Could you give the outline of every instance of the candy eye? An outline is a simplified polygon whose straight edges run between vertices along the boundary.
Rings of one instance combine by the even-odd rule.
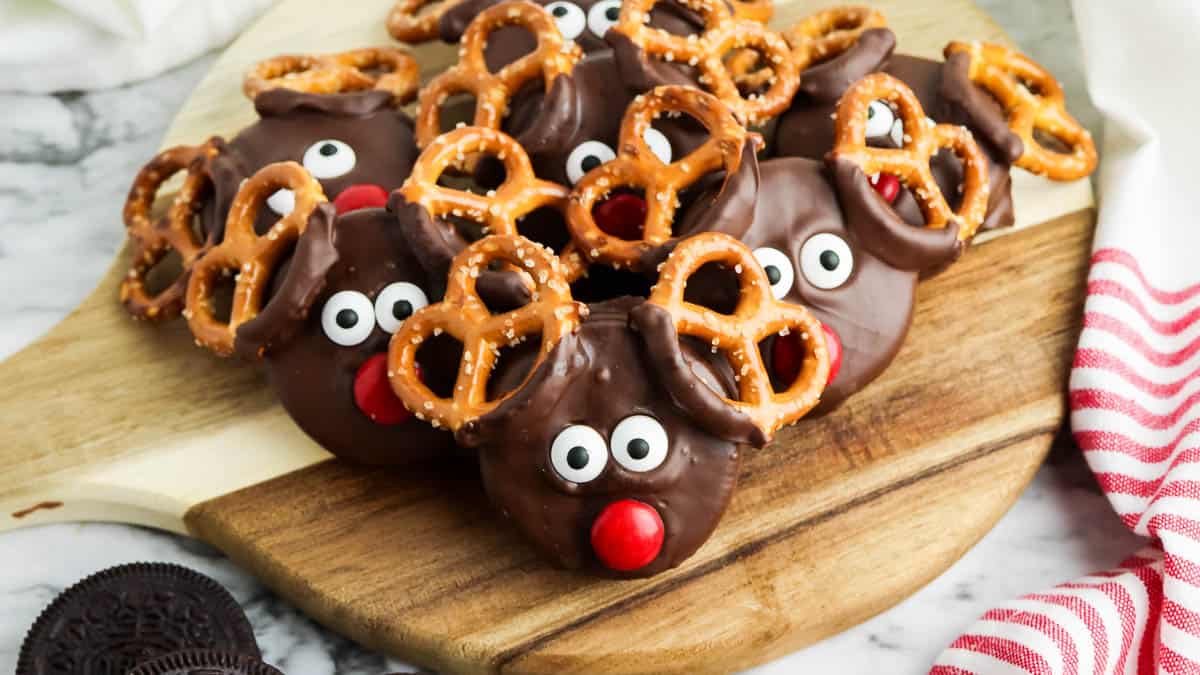
[[[562,430],[554,439],[551,449],[551,460],[554,470],[566,481],[578,484],[590,482],[601,474],[608,462],[608,450],[603,438],[594,428],[584,425],[572,425]]]
[[[887,137],[892,131],[895,114],[889,105],[882,101],[877,100],[870,103],[867,114],[866,137],[872,139]]]
[[[269,196],[266,202],[267,205],[272,211],[281,216],[286,216],[294,210],[295,206],[295,196],[293,191],[287,188],[283,188],[278,190]]]
[[[375,315],[380,328],[389,333],[395,333],[406,319],[420,309],[428,305],[428,298],[421,288],[411,283],[405,282],[396,282],[387,286],[377,295],[374,306]]]
[[[783,299],[792,288],[794,281],[794,272],[792,264],[787,255],[777,249],[764,247],[754,250],[754,255],[762,266],[771,285],[772,293],[776,299]]]
[[[645,131],[643,135],[644,140],[649,148],[660,161],[665,164],[670,164],[672,156],[672,149],[669,140],[659,131],[649,126]]]
[[[370,336],[375,326],[374,306],[366,295],[360,292],[347,290],[335,293],[324,305],[321,315],[322,328],[326,336],[334,343],[346,347],[351,347],[362,343]]]
[[[621,6],[621,0],[604,0],[589,8],[587,20],[588,28],[596,37],[603,38],[609,29],[616,25],[619,19]]]
[[[831,233],[819,233],[808,239],[801,248],[800,257],[801,271],[810,284],[821,289],[834,289],[844,284],[853,271],[853,257],[850,247],[842,238]]]
[[[303,166],[317,179],[329,179],[344,175],[352,170],[356,163],[356,155],[353,149],[347,144],[338,140],[328,139],[316,142],[305,151],[302,161]]]
[[[553,18],[564,39],[573,40],[581,34],[588,25],[588,20],[583,11],[578,5],[560,0],[546,5],[545,9]]]
[[[604,163],[615,158],[615,153],[613,149],[604,143],[595,140],[582,143],[574,148],[569,155],[566,162],[566,173],[569,180],[572,184],[577,183],[585,174]]]
[[[669,444],[667,432],[655,418],[645,415],[633,415],[621,421],[614,429],[611,435],[612,454],[616,461],[627,470],[638,472],[648,472],[658,467],[666,460]]]

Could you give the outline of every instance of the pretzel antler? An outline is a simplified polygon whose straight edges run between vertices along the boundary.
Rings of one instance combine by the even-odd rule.
[[[562,213],[565,221],[569,192],[564,186],[536,178],[529,158],[519,143],[502,132],[484,127],[462,127],[438,137],[426,147],[414,165],[409,177],[398,191],[408,203],[420,205],[434,218],[452,216],[469,220],[483,225],[485,234],[518,235],[518,220],[542,208],[552,208]],[[502,184],[484,195],[439,185],[439,179],[447,169],[479,155],[494,156],[504,163],[505,178]],[[560,256],[566,278],[572,282],[584,273],[585,262],[570,243]]]
[[[184,307],[184,298],[192,265],[210,246],[209,242],[201,241],[193,226],[193,220],[211,183],[206,163],[219,153],[219,140],[214,138],[202,145],[172,147],[158,154],[139,171],[131,187],[123,212],[123,216],[131,246],[131,266],[120,286],[119,297],[129,313],[136,318],[154,321],[165,321],[178,315]],[[173,249],[181,257],[182,271],[174,280],[157,293],[151,293],[147,287],[147,276]],[[150,212],[159,190],[164,183],[181,170],[187,172],[184,183],[167,212],[156,222],[151,221]]]
[[[916,95],[901,81],[884,73],[874,73],[858,81],[843,95],[836,109],[835,144],[830,157],[845,159],[857,164],[868,177],[883,173],[893,174],[914,193],[929,228],[945,228],[952,219],[959,223],[959,240],[970,241],[986,216],[989,193],[988,160],[966,127],[935,123],[926,116]],[[869,147],[866,142],[866,125],[870,103],[882,100],[896,107],[904,125],[904,146],[899,149]],[[960,208],[954,212],[930,171],[930,159],[940,148],[949,148],[960,158],[963,166],[963,180]]]
[[[238,326],[254,318],[262,308],[270,278],[284,256],[306,228],[309,216],[318,205],[327,201],[319,183],[300,165],[294,162],[281,162],[265,166],[243,183],[230,207],[223,241],[209,251],[194,265],[187,289],[187,304],[185,315],[197,343],[225,357],[233,353]],[[278,221],[263,235],[256,234],[254,226],[258,213],[270,196],[280,189],[290,189],[295,195],[295,209]],[[218,275],[235,274],[235,283],[232,309],[228,323],[217,320],[213,305]]]
[[[488,401],[487,386],[502,346],[517,344],[530,335],[541,334],[541,348],[529,374],[535,371],[555,345],[565,336],[576,329],[587,312],[586,306],[573,300],[558,259],[544,247],[518,236],[492,235],[473,243],[455,258],[443,301],[423,308],[404,322],[391,340],[388,358],[388,370],[395,393],[419,419],[428,419],[433,426],[454,430],[494,409],[512,394]],[[476,278],[495,261],[508,263],[527,271],[535,281],[534,301],[512,311],[493,315],[476,292]],[[417,354],[423,341],[442,332],[448,333],[462,343],[463,353],[452,397],[444,398],[433,393],[422,381],[418,373]]]
[[[774,299],[767,275],[751,251],[737,239],[721,233],[709,232],[683,239],[666,260],[645,307],[635,310],[634,319],[650,343],[649,356],[661,362],[658,369],[672,397],[687,409],[712,412],[714,406],[706,400],[717,396],[728,410],[747,417],[757,432],[748,434],[751,442],[764,445],[778,428],[795,421],[816,406],[828,379],[830,364],[821,324],[804,307]],[[674,367],[679,351],[677,340],[680,335],[694,336],[727,356],[737,379],[739,400],[729,400],[696,380],[690,369]],[[707,263],[718,263],[735,272],[740,288],[739,301],[732,314],[723,314],[683,299],[688,279]],[[806,351],[798,374],[785,391],[775,392],[758,344],[770,336],[798,333]],[[700,425],[713,425],[712,431],[720,435],[729,433],[728,420],[713,414],[692,415]],[[666,313],[674,330],[662,331]]]
[[[1040,65],[1022,54],[1002,45],[977,42],[951,42],[945,49],[945,57],[960,51],[970,56],[968,75],[971,80],[994,96],[1005,110],[1010,128],[1023,142],[1024,152],[1016,162],[1017,166],[1055,180],[1067,181],[1082,178],[1094,171],[1098,160],[1095,145],[1090,133],[1066,111],[1064,94],[1057,80]],[[1041,131],[1071,148],[1069,153],[1056,152],[1038,142],[1034,131]]]
[[[582,54],[579,46],[564,40],[553,19],[543,8],[526,0],[517,0],[492,6],[480,13],[467,28],[462,37],[458,63],[432,80],[420,93],[416,125],[417,144],[424,149],[441,133],[440,107],[452,94],[469,93],[475,97],[474,126],[498,129],[507,112],[510,99],[523,85],[541,77],[548,92],[554,79],[561,74],[570,73]],[[489,72],[484,55],[490,33],[504,26],[521,26],[533,33],[538,43],[534,51],[506,65],[495,73]]]
[[[389,12],[386,22],[387,29],[390,35],[400,41],[412,44],[427,42],[439,38],[439,22],[442,15],[462,0],[399,0]],[[426,10],[424,14],[420,14],[422,9],[432,5],[432,9]]]
[[[579,250],[592,261],[608,263],[618,267],[637,268],[642,262],[643,254],[671,239],[675,211],[678,206],[678,194],[682,189],[695,183],[708,173],[720,170],[731,176],[740,165],[743,149],[749,135],[727,106],[710,94],[690,87],[663,86],[637,97],[625,112],[619,136],[619,151],[617,157],[590,171],[575,186],[570,196],[567,221]],[[692,153],[665,165],[646,145],[644,135],[655,119],[665,113],[684,113],[692,116],[707,128],[710,138]],[[593,212],[595,205],[615,189],[622,187],[644,189],[647,208],[641,240],[626,240],[606,233],[597,225]]]
[[[246,75],[243,85],[244,95],[253,100],[259,93],[276,88],[285,88],[315,94],[334,94],[372,89],[389,92],[397,105],[413,100],[420,80],[419,67],[416,61],[408,52],[393,48],[364,48],[331,54],[280,55],[260,62]],[[383,69],[383,75],[367,74],[368,69]]]
[[[842,54],[856,43],[865,30],[887,27],[886,19],[882,13],[870,7],[850,5],[829,8],[808,16],[783,32],[783,36],[791,48],[794,60],[808,67]],[[749,89],[756,89],[766,84],[771,76],[771,68],[752,69],[758,62],[757,55],[745,49],[737,53],[727,61],[727,66],[738,84]]]

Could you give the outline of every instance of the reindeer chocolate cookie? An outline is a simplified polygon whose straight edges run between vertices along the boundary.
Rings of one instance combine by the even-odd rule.
[[[725,235],[710,233],[681,242],[668,257],[650,298],[626,297],[586,306],[573,300],[559,260],[537,244],[512,236],[489,236],[464,249],[455,260],[444,301],[415,314],[392,339],[389,356],[394,390],[415,413],[453,430],[461,444],[478,449],[485,488],[501,510],[549,560],[561,566],[621,577],[646,577],[681,564],[705,542],[717,524],[734,488],[742,444],[764,446],[775,430],[798,419],[817,404],[830,365],[819,325],[804,308],[780,302],[770,295],[766,274],[746,248]],[[526,269],[537,285],[530,303],[504,313],[490,312],[476,291],[477,274],[499,261]],[[730,317],[684,300],[683,289],[694,272],[709,263],[733,269],[744,293]],[[447,333],[463,344],[456,385],[440,396],[418,378],[415,365],[422,343]],[[797,376],[788,387],[773,388],[757,345],[767,336],[782,333],[800,335],[803,349]]]
[[[183,308],[182,294],[191,264],[206,250],[222,240],[229,208],[242,182],[268,164],[289,161],[301,164],[320,184],[339,212],[386,205],[387,195],[406,179],[417,154],[413,121],[397,107],[413,98],[418,82],[417,63],[404,51],[389,49],[365,49],[329,55],[280,56],[260,63],[246,76],[244,89],[261,118],[228,141],[216,137],[201,146],[171,148],[146,165],[131,189],[125,213],[127,229],[134,244],[134,262],[120,293],[127,309],[137,318],[164,320],[176,316]],[[188,171],[187,183],[164,217],[152,219],[149,211],[158,189],[173,173]],[[271,195],[254,227],[264,233],[276,219],[295,207],[296,196],[285,188]],[[150,283],[150,274],[173,250],[179,254],[182,264],[169,280]]]

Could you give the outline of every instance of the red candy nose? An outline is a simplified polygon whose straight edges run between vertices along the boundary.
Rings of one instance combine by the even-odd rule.
[[[366,208],[381,208],[387,205],[389,195],[383,187],[375,184],[356,184],[343,189],[333,201],[336,210],[339,215]]]
[[[602,231],[625,240],[637,240],[642,238],[643,226],[647,210],[647,206],[645,200],[636,195],[628,193],[622,193],[612,196],[595,207],[593,214],[597,225]]]
[[[884,198],[888,203],[892,203],[897,198],[900,187],[900,181],[895,175],[891,174],[881,173],[871,179],[872,186],[880,196]]]
[[[802,364],[804,353],[803,345],[799,335],[794,332],[787,335],[778,337],[774,342],[772,350],[772,364],[775,375],[779,381],[790,385],[799,373]],[[827,326],[822,324],[829,356],[830,366],[827,384],[833,382],[840,368],[842,360],[842,347],[839,339],[835,332]]]
[[[354,388],[355,402],[360,411],[377,424],[386,425],[395,425],[405,422],[411,414],[395,394],[387,377],[387,353],[377,353],[361,365],[355,377]]]
[[[591,544],[600,562],[610,569],[617,571],[631,571],[644,567],[656,559],[661,550],[664,538],[664,525],[656,509],[638,500],[624,499],[609,504],[594,521],[591,532]]]

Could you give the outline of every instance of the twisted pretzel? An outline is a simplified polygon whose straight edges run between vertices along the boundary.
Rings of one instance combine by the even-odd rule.
[[[839,55],[854,45],[865,30],[888,26],[883,13],[866,6],[840,6],[823,10],[807,17],[782,33],[791,48],[795,60],[809,66]],[[752,90],[763,86],[771,76],[771,68],[752,69],[758,62],[758,56],[750,50],[740,50],[727,60],[727,66],[740,86]]]
[[[207,250],[209,243],[201,240],[192,225],[194,216],[210,183],[206,163],[219,153],[216,138],[200,146],[176,146],[159,153],[139,171],[131,187],[123,212],[123,216],[131,246],[131,266],[120,286],[119,297],[129,313],[140,320],[163,321],[174,317],[182,311],[190,270],[195,261]],[[146,288],[147,276],[172,250],[179,252],[183,271],[169,284],[155,295]],[[151,221],[151,209],[161,186],[179,171],[187,171],[184,183],[167,212],[155,222]]]
[[[674,0],[699,14],[704,22],[704,31],[698,35],[679,36],[648,25],[650,13],[659,0],[624,0],[618,22],[612,29],[624,35],[648,55],[669,62],[676,62],[697,68],[700,73],[698,83],[723,101],[744,124],[758,124],[786,109],[799,86],[800,72],[806,64],[797,60],[782,37],[754,21],[735,19],[723,0]],[[769,85],[765,91],[743,96],[723,57],[738,50],[757,52],[767,58],[769,74],[763,80],[763,85]]]
[[[389,92],[398,105],[412,100],[419,84],[419,67],[415,59],[407,52],[393,48],[364,48],[330,54],[280,55],[260,62],[246,74],[243,84],[243,91],[248,98],[253,99],[259,94],[270,89],[283,88],[315,94],[334,94],[371,89]],[[377,68],[386,71],[382,76],[369,74],[363,70]]]
[[[695,183],[710,172],[722,169],[731,176],[740,164],[748,133],[735,117],[730,109],[714,96],[690,87],[662,86],[635,98],[625,113],[619,135],[619,150],[616,158],[590,171],[573,188],[567,210],[567,220],[573,239],[583,254],[591,261],[609,263],[617,267],[637,268],[645,252],[668,241],[672,236],[672,227],[680,190]],[[645,145],[644,134],[655,119],[665,113],[685,113],[694,117],[706,127],[710,138],[692,153],[666,165]],[[618,186],[644,189],[647,208],[641,240],[627,240],[607,234],[595,223],[593,207]]]
[[[391,340],[388,357],[388,369],[393,389],[409,409],[420,419],[428,419],[433,426],[454,430],[494,409],[512,393],[489,402],[487,385],[497,361],[501,345],[516,345],[530,335],[541,333],[541,347],[530,373],[535,371],[555,345],[565,336],[576,329],[587,311],[586,306],[573,300],[557,259],[543,247],[519,236],[491,235],[474,243],[455,257],[443,302],[424,307],[404,322]],[[476,278],[494,261],[502,261],[526,270],[535,280],[536,288],[532,302],[518,309],[498,315],[491,314],[476,292]],[[416,357],[423,340],[447,332],[462,343],[463,353],[452,397],[443,399],[428,389],[418,374]]]
[[[707,232],[682,240],[665,262],[647,303],[661,307],[672,316],[677,334],[694,336],[727,355],[736,377],[740,401],[723,398],[726,404],[746,414],[768,440],[775,430],[800,418],[817,404],[827,381],[830,364],[821,324],[802,306],[775,300],[767,275],[751,251],[737,239],[721,233]],[[688,279],[710,261],[720,263],[737,274],[740,290],[738,305],[732,314],[724,314],[683,300]],[[775,393],[758,345],[770,335],[784,335],[796,331],[805,345],[805,355],[799,373],[784,392]]]
[[[398,0],[389,13],[385,24],[390,35],[400,41],[415,44],[430,41],[439,37],[439,22],[442,15],[462,0]],[[420,9],[431,5],[436,5],[433,9],[418,17]]]
[[[730,6],[731,6],[734,19],[753,21],[764,24],[768,23],[773,15],[773,4],[772,0],[728,0]]]
[[[1040,65],[1022,54],[1002,45],[977,42],[951,42],[943,51],[946,57],[959,51],[970,55],[969,78],[992,94],[1006,111],[1009,127],[1023,141],[1024,153],[1016,162],[1017,166],[1052,179],[1064,181],[1084,178],[1096,168],[1097,154],[1091,134],[1066,111],[1064,94],[1057,80]],[[1047,148],[1038,142],[1034,135],[1035,130],[1040,130],[1071,148],[1069,153],[1058,152]]]
[[[450,95],[470,92],[475,98],[474,126],[498,129],[507,112],[510,98],[525,84],[541,76],[547,92],[556,76],[570,72],[583,53],[577,44],[565,42],[552,17],[539,6],[525,0],[517,0],[494,5],[480,13],[467,28],[462,37],[458,63],[432,80],[420,93],[416,125],[417,144],[423,149],[441,133],[440,108]],[[521,26],[533,33],[537,42],[535,50],[493,73],[489,72],[484,56],[488,38],[492,32],[503,26]]]
[[[893,174],[913,192],[929,228],[943,228],[952,220],[958,221],[960,241],[972,238],[986,215],[989,192],[987,159],[966,127],[946,124],[934,124],[925,114],[917,97],[903,82],[884,73],[874,73],[858,81],[843,95],[836,108],[835,143],[831,156],[851,160],[869,176],[884,173]],[[870,147],[865,143],[869,104],[882,99],[896,107],[904,125],[904,146],[899,149]],[[930,159],[941,148],[949,148],[960,158],[963,168],[961,204],[957,212],[953,211],[934,178],[930,168]]]
[[[465,218],[483,225],[485,234],[518,235],[517,221],[542,207],[550,207],[565,215],[569,191],[564,186],[537,178],[527,155],[519,143],[500,131],[482,127],[463,127],[437,137],[421,154],[399,191],[408,203],[419,204],[435,218],[450,216]],[[437,184],[443,173],[454,164],[463,164],[468,156],[491,155],[504,163],[505,179],[501,185],[483,195]],[[560,256],[568,282],[582,275],[586,264],[570,243]]]
[[[223,241],[200,258],[193,267],[187,290],[187,306],[184,314],[197,343],[223,356],[232,355],[238,326],[256,317],[264,303],[266,290],[275,269],[306,227],[309,216],[318,204],[327,201],[319,183],[296,162],[281,162],[267,165],[243,183],[230,207]],[[254,225],[259,211],[273,192],[284,188],[293,190],[296,208],[277,222],[263,235],[256,235]],[[213,301],[218,275],[235,274],[235,283],[232,310],[228,323],[220,322],[214,314]]]

